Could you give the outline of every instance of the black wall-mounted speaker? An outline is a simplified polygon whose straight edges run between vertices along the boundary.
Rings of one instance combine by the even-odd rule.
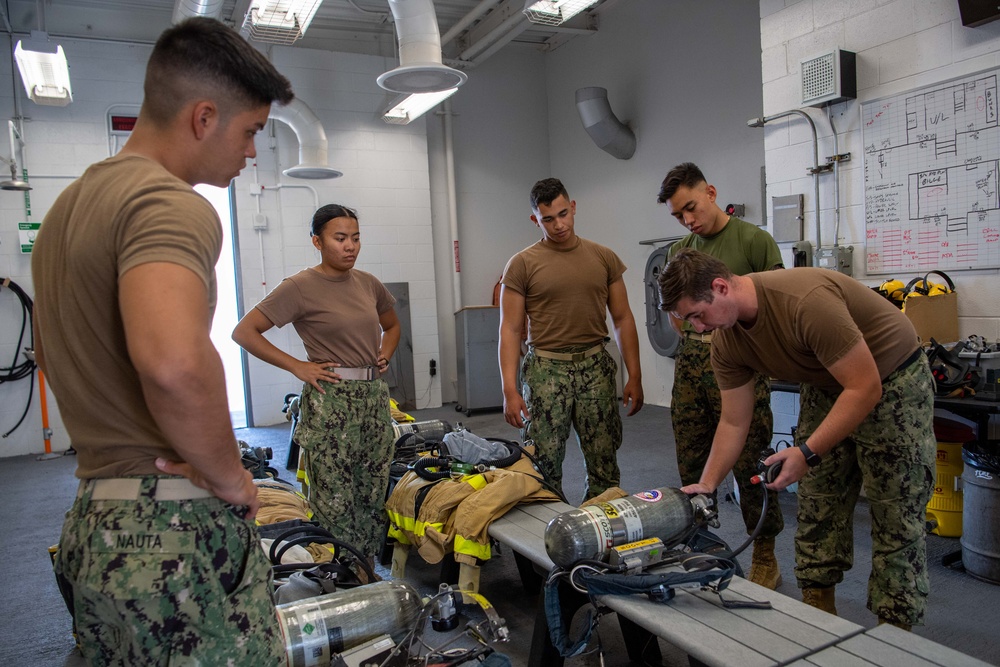
[[[995,20],[1000,19],[1000,1],[996,0],[958,0],[959,9],[963,26],[970,27],[976,27]]]

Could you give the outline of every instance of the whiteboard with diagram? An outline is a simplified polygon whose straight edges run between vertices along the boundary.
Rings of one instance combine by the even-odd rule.
[[[864,163],[866,254],[868,275],[922,273],[932,269],[963,270],[1000,267],[1000,124],[998,120],[998,68],[889,97],[861,104]]]

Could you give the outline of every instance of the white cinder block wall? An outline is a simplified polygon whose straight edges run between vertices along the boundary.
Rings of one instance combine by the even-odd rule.
[[[859,102],[878,99],[1000,65],[1000,21],[969,29],[961,24],[957,0],[760,0],[761,56],[764,114],[770,115],[801,107],[799,62],[837,47],[857,53],[858,101],[843,102],[826,110],[806,109],[815,121],[820,137],[820,162],[834,153],[829,115],[839,136],[840,152],[851,152],[851,161],[844,165],[840,173],[841,225],[836,240],[832,173],[820,176],[820,211],[822,242],[827,248],[835,242],[854,246],[855,277],[874,286],[886,277],[866,277],[864,260],[865,231],[863,165]],[[801,193],[805,195],[806,238],[817,244],[814,219],[816,207],[812,179],[804,170],[812,164],[812,137],[806,121],[795,118],[768,123],[764,128],[768,207],[772,197]],[[959,336],[978,334],[995,341],[1000,335],[1000,296],[995,288],[998,270],[950,271],[959,292]],[[787,432],[797,419],[798,404],[793,395],[775,393],[772,399],[776,432]]]
[[[298,143],[290,127],[276,123],[277,150],[269,149],[266,137],[258,139],[258,182],[265,187],[259,205],[272,223],[263,234],[265,288],[261,283],[259,240],[251,221],[258,202],[250,193],[254,170],[246,169],[236,185],[245,305],[248,310],[284,277],[319,262],[319,255],[310,242],[309,226],[316,204],[341,203],[358,210],[362,237],[362,248],[357,267],[374,274],[384,282],[407,282],[409,288],[415,384],[419,407],[440,406],[440,382],[429,377],[429,359],[439,357],[427,144],[424,120],[405,126],[388,125],[375,116],[385,94],[375,83],[376,76],[394,66],[389,60],[379,57],[296,48],[275,48],[272,59],[279,70],[291,80],[297,96],[320,118],[329,142],[330,164],[345,175],[335,180],[307,181],[280,176],[281,171],[298,163]],[[289,374],[251,357],[249,366],[256,426],[284,420],[280,411],[284,394],[300,391],[301,383]],[[267,333],[272,342],[302,359],[304,352],[292,326]],[[279,183],[288,186],[276,191],[267,189]]]
[[[320,117],[328,138],[331,165],[345,173],[343,179],[307,182],[281,176],[280,171],[298,163],[298,142],[290,127],[274,122],[257,138],[257,169],[249,165],[235,182],[245,307],[250,308],[284,277],[319,261],[308,237],[309,222],[317,204],[340,202],[358,209],[364,241],[359,266],[387,282],[409,282],[415,383],[420,389],[418,407],[440,406],[440,385],[428,375],[429,358],[439,358],[433,250],[431,242],[430,186],[424,122],[389,127],[374,115],[384,96],[374,78],[394,65],[386,58],[274,46],[271,53],[276,66],[292,81],[295,92]],[[16,222],[41,220],[58,193],[90,164],[110,155],[105,116],[110,104],[141,104],[143,75],[151,46],[62,40],[72,67],[74,102],[65,108],[39,106],[25,100],[19,79],[15,80],[25,121],[26,163],[34,190],[30,192],[31,216],[27,217],[21,193],[0,192],[0,277],[10,277],[33,297],[29,255],[19,254]],[[299,380],[252,358],[248,380],[252,387],[255,424],[261,425],[284,420],[280,411],[283,394],[300,389]],[[41,452],[43,445],[37,387],[24,424],[0,443],[0,457]],[[0,291],[0,365],[10,366],[21,322],[19,303],[7,289]],[[0,385],[0,435],[11,428],[24,410],[30,385],[27,379]],[[54,450],[65,450],[69,443],[51,392],[48,396]],[[303,355],[301,344],[290,326],[268,334],[275,343],[292,354]],[[4,119],[15,116],[11,85],[0,86],[0,113]],[[258,205],[270,222],[258,238],[251,224]],[[11,48],[0,48],[0,71],[11,77]],[[250,195],[253,183],[266,187],[260,198]]]

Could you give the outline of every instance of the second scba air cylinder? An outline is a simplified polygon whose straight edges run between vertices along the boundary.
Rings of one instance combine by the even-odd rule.
[[[698,509],[706,499],[702,496],[689,496],[675,488],[660,488],[634,494],[631,496],[568,511],[553,518],[546,527],[544,541],[547,554],[557,566],[567,568],[582,559],[605,560],[611,548],[651,537],[658,537],[669,547],[699,521]]]

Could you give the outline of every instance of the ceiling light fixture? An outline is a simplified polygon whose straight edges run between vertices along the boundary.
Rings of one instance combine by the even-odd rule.
[[[32,31],[29,39],[19,40],[14,50],[14,54],[27,95],[34,102],[41,105],[58,106],[65,106],[73,101],[68,65],[63,49],[60,45],[50,42],[47,33],[40,31]]]
[[[251,39],[264,42],[289,45],[303,37],[323,0],[252,0],[244,20],[243,29],[247,31]]]
[[[389,96],[389,101],[383,107],[382,118],[386,123],[400,125],[408,124],[453,95],[457,91],[457,87],[443,91],[427,93],[415,93],[407,95],[395,95]]]
[[[531,23],[558,26],[589,7],[596,4],[597,0],[526,0],[523,12]]]

